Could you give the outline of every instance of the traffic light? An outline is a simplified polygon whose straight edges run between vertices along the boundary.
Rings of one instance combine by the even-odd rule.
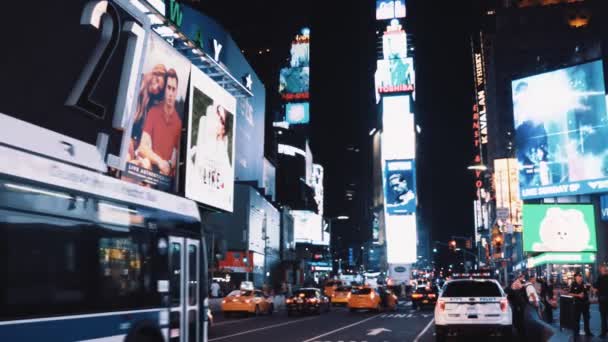
[[[449,241],[449,248],[451,251],[455,251],[455,250],[457,246],[456,240],[453,240]]]

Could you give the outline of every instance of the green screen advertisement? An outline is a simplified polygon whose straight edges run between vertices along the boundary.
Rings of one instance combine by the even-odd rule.
[[[589,204],[525,204],[523,208],[523,233],[524,251],[529,252],[593,252],[597,251],[594,207]]]

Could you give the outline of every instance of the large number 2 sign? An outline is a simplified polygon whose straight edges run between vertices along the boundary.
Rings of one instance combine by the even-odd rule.
[[[80,21],[82,25],[89,25],[101,31],[100,39],[70,94],[66,101],[66,105],[78,108],[98,118],[105,118],[106,108],[92,100],[91,96],[103,74],[118,44],[121,33],[121,23],[117,9],[108,1],[91,1],[85,5]],[[138,24],[131,21],[126,21],[122,31],[128,34],[127,45],[118,91],[112,125],[116,128],[125,128],[133,103],[133,99],[137,84],[138,73],[142,59],[142,54],[146,31]]]

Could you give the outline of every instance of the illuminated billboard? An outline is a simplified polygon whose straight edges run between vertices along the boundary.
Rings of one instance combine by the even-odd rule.
[[[594,209],[593,204],[578,204],[554,205],[545,204],[541,205],[529,204],[524,204],[523,211],[523,220],[524,228],[523,233],[524,251],[529,252],[593,252],[597,251],[596,233]]]
[[[286,103],[286,112],[285,121],[291,124],[309,124],[309,102],[302,102],[300,103]]]
[[[391,96],[382,98],[382,123],[383,129],[381,145],[382,160],[405,159],[411,159],[415,158],[415,129],[414,116],[410,111],[410,95],[402,95],[400,96]]]
[[[608,118],[602,61],[596,61],[512,81],[512,87],[515,133],[515,141],[518,162],[520,166],[520,186],[523,199],[561,196],[608,191],[608,144],[606,138],[608,134]]]
[[[413,58],[395,58],[391,59],[379,60],[377,62],[376,86],[379,93],[389,93],[410,92],[414,92],[414,71]]]
[[[190,106],[187,147],[185,196],[206,205],[231,212],[233,208],[234,186],[234,156],[235,148],[234,139],[236,99],[199,69],[192,67]]]
[[[405,0],[376,0],[376,20],[384,20],[396,18],[402,18],[406,17],[406,11]]]
[[[392,25],[387,27],[387,31],[383,35],[382,39],[383,55],[383,59],[407,58],[407,39],[405,31],[401,30],[401,25]]]
[[[385,229],[386,233],[387,249],[387,261],[389,264],[398,263],[413,263],[417,261],[417,239],[416,216],[415,214],[413,215],[398,215],[386,216],[386,225]]]
[[[280,72],[280,77],[279,92],[285,100],[309,99],[309,67],[292,67],[290,68],[283,68]]]
[[[387,215],[407,215],[415,213],[417,200],[416,197],[415,163],[412,158],[407,160],[385,160],[384,178],[385,190],[385,203]]]
[[[522,209],[523,203],[520,198],[519,187],[518,161],[514,158],[494,159],[494,187],[496,195],[495,199],[497,211],[497,218],[503,223],[509,225],[521,226],[522,216]]]
[[[322,245],[329,246],[330,234],[323,228],[323,221],[321,216],[310,211],[304,210],[292,210],[291,213],[294,219],[294,238],[296,242],[303,243],[307,243],[315,245]]]
[[[174,180],[176,175],[179,158],[181,135],[184,118],[185,97],[188,92],[188,81],[191,65],[189,61],[161,38],[155,35],[150,35],[143,65],[143,72],[133,111],[130,117],[132,125],[128,149],[123,149],[126,153],[126,167],[123,178],[142,185],[165,191],[172,191],[175,187]]]

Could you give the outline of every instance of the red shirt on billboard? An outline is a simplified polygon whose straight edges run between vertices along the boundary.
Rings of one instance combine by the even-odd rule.
[[[144,132],[150,136],[152,143],[152,150],[165,161],[168,161],[172,159],[174,151],[178,151],[182,126],[181,120],[174,106],[172,112],[166,113],[165,109],[165,103],[162,102],[150,109],[144,127]]]

